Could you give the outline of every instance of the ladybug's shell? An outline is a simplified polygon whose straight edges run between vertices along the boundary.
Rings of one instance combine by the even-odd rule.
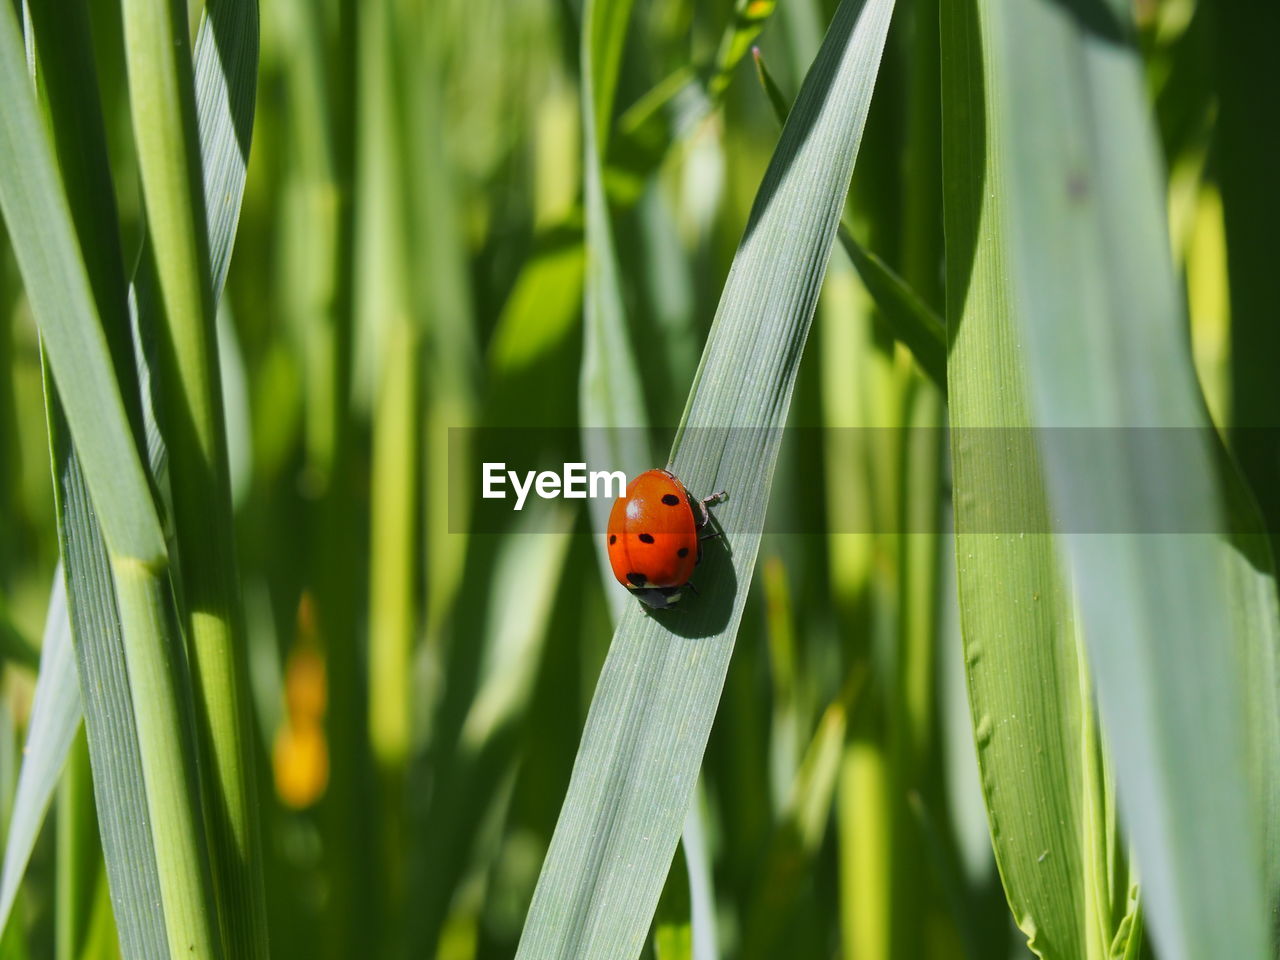
[[[699,544],[696,519],[688,493],[681,482],[668,471],[654,469],[638,475],[628,487],[625,496],[615,501],[608,523],[608,553],[613,573],[619,582],[633,589],[678,587],[688,582],[698,561]]]

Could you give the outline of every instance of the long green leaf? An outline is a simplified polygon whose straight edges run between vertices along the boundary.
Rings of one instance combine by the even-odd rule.
[[[909,348],[923,370],[945,391],[946,385],[947,337],[943,322],[910,286],[876,254],[864,248],[854,237],[848,216],[841,223],[838,235],[841,246],[879,309],[876,316],[884,322],[892,335]],[[753,53],[759,80],[780,123],[784,122],[790,107],[767,67],[763,56],[757,48]]]
[[[55,453],[55,470],[60,476],[74,436],[105,543],[111,577],[121,597],[119,610],[129,675],[129,696],[136,713],[146,810],[164,857],[158,861],[159,893],[169,943],[216,956],[216,931],[210,928],[209,882],[201,852],[202,817],[196,793],[195,756],[186,736],[187,720],[182,711],[180,650],[171,608],[164,538],[127,418],[74,231],[72,218],[24,72],[26,61],[11,7],[0,12],[0,81],[8,106],[0,123],[0,199],[55,379],[66,387],[66,424],[49,384],[51,445]],[[85,127],[62,125],[55,116],[55,129],[84,132]]]
[[[389,771],[402,768],[409,742],[409,664],[418,615],[416,583],[418,454],[423,326],[412,308],[409,271],[408,226],[402,191],[403,132],[395,110],[398,94],[395,67],[395,35],[406,26],[396,15],[396,5],[385,0],[363,4],[359,32],[359,154],[357,166],[358,216],[356,233],[355,324],[377,331],[376,384],[374,392],[370,570],[369,728],[375,756]]]
[[[206,48],[198,59],[203,75],[198,94],[184,3],[167,0],[125,0],[122,9],[133,127],[151,246],[146,259],[154,264],[160,370],[163,383],[157,417],[169,452],[175,529],[183,548],[178,555],[184,620],[191,651],[201,747],[211,761],[204,781],[220,921],[228,948],[241,957],[265,956],[267,950],[255,773],[251,755],[245,630],[233,534],[228,456],[215,323],[217,292],[225,273],[239,208],[252,122],[258,29],[256,2],[235,0],[211,6],[199,40]]]
[[[106,886],[103,874],[101,848],[93,797],[93,783],[89,754],[83,730],[77,729],[66,763],[58,795],[56,827],[57,847],[55,927],[55,951],[57,960],[78,960],[88,952],[95,917],[93,907],[99,889]]]
[[[583,449],[587,462],[622,470],[631,478],[652,465],[645,432],[648,420],[639,372],[629,336],[603,174],[603,159],[607,152],[619,60],[633,0],[587,0],[582,34],[585,225],[584,340],[579,389],[579,421],[583,430]],[[611,504],[602,498],[591,502],[594,529],[604,528]],[[602,578],[608,584],[612,578],[603,544],[596,553]],[[622,598],[613,591],[608,595],[615,620],[622,610]]]
[[[77,655],[82,696],[109,883],[118,903],[117,921],[122,947],[132,956],[163,958],[180,955],[184,943],[209,956],[220,955],[197,790],[191,720],[177,694],[186,681],[176,621],[166,580],[129,567],[112,558],[94,519],[94,510],[57,396],[49,387],[49,435],[53,458],[59,537],[68,577],[68,604]],[[162,859],[157,852],[163,845],[178,855]]]
[[[63,573],[61,565],[55,573],[41,650],[41,661],[14,802],[4,847],[3,871],[0,875],[0,937],[5,929],[24,873],[81,716]]]
[[[812,66],[766,175],[725,288],[673,453],[673,468],[696,494],[726,489],[731,499],[718,508],[727,543],[709,549],[698,576],[702,593],[683,609],[659,616],[629,604],[622,616],[598,684],[567,794],[522,935],[518,956],[529,958],[632,957],[639,953],[675,850],[725,678],[757,553],[780,437],[860,139],[892,9],[891,0],[845,1],[838,9],[821,52]]]
[[[24,47],[12,8],[7,6],[0,16],[0,87],[7,106],[0,116],[0,205],[57,382],[67,385],[66,403],[69,422],[101,520],[104,535],[114,551],[148,563],[161,561],[166,549],[141,460],[136,453],[106,341],[97,319],[90,287],[44,126],[38,115],[27,74]]]
[[[1051,535],[1043,472],[1032,434],[1027,362],[1018,334],[1008,278],[1009,245],[1005,167],[994,143],[1007,132],[992,113],[983,68],[985,26],[976,3],[947,4],[942,20],[944,158],[949,348],[948,361],[956,533],[956,567],[969,699],[993,849],[1014,918],[1036,955],[1046,958],[1106,958],[1114,932],[1108,874],[1089,868],[1115,844],[1114,825],[1096,824],[1089,812],[1110,803],[1101,783],[1092,776],[1097,745],[1068,578]],[[1128,892],[1124,873],[1113,881]]]
[[[1276,761],[1274,723],[1249,723],[1275,713],[1275,585],[1262,583],[1269,561],[1252,562],[1221,534],[1178,532],[1227,530],[1226,504],[1217,473],[1214,443],[1191,365],[1164,220],[1163,183],[1138,56],[1131,43],[1127,3],[987,3],[985,61],[992,104],[993,144],[1006,175],[1013,316],[1026,345],[1032,417],[1042,443],[1050,505],[1069,560],[1108,742],[1113,747],[1122,812],[1138,858],[1155,945],[1161,956],[1260,958],[1274,953],[1264,860],[1276,862],[1264,848]],[[1082,470],[1082,449],[1053,428],[1092,428]],[[1255,577],[1259,589],[1239,590],[1241,579]]]

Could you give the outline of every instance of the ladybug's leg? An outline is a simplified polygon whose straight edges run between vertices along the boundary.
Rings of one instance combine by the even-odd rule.
[[[712,531],[704,534],[699,537],[699,541],[704,541],[718,538],[723,536],[723,531],[719,530],[712,530]]]
[[[709,519],[709,513],[708,508],[727,499],[728,496],[727,491],[721,491],[705,498],[700,501],[703,509],[704,525]]]
[[[699,592],[694,584],[690,581],[683,585],[683,587],[691,591],[695,597],[700,596],[700,592]]]
[[[709,507],[726,499],[728,495],[726,491],[721,491],[708,497],[698,500],[694,500],[690,496],[691,503],[696,504],[697,524],[699,528],[706,527],[710,522],[711,518]]]

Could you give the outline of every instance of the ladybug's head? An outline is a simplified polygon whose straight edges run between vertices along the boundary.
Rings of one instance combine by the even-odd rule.
[[[683,587],[678,586],[672,587],[654,587],[630,588],[630,592],[648,606],[657,609],[668,609],[675,606],[681,598]]]

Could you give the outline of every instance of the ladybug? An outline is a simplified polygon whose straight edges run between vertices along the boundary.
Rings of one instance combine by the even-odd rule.
[[[611,511],[607,529],[608,556],[615,577],[646,605],[661,609],[670,608],[678,602],[685,587],[697,592],[689,581],[702,555],[701,540],[713,538],[717,533],[699,534],[710,522],[709,507],[727,497],[725,491],[701,500],[694,498],[676,476],[667,470],[653,469],[640,474],[628,486],[624,497],[617,499]]]

